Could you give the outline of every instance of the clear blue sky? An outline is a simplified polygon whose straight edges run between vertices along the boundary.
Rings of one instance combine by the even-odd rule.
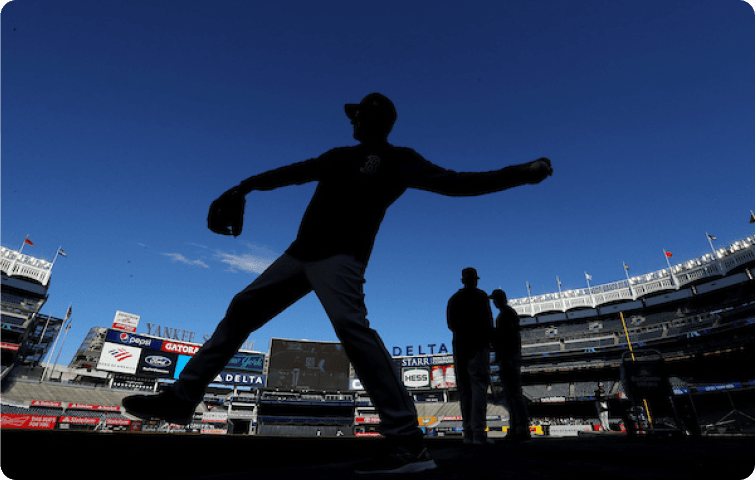
[[[475,266],[487,291],[501,286],[513,298],[527,296],[525,281],[535,294],[557,291],[557,274],[566,289],[585,287],[585,270],[595,285],[624,279],[623,261],[638,275],[666,267],[664,248],[680,262],[710,252],[705,232],[716,236],[718,247],[755,233],[748,220],[755,203],[753,148],[755,144],[755,10],[742,0],[409,2],[285,1],[270,2],[14,0],[2,9],[2,246],[18,250],[26,234],[36,244],[23,252],[51,261],[59,245],[69,255],[56,263],[44,313],[62,317],[71,302],[74,322],[60,360],[66,365],[90,328],[110,325],[117,309],[141,315],[141,334],[147,322],[209,334],[223,315],[230,299],[291,244],[315,183],[249,194],[244,234],[237,238],[215,235],[206,228],[207,207],[219,194],[250,175],[317,156],[333,147],[356,144],[342,106],[376,90],[393,99],[399,114],[390,142],[415,149],[431,162],[458,171],[487,171],[548,156],[556,173],[542,183],[480,197],[454,198],[410,190],[387,211],[366,275],[368,317],[388,347],[452,343],[445,319],[446,300],[460,287],[460,269]],[[311,294],[250,337],[258,350],[267,351],[270,337],[337,340],[316,297]]]

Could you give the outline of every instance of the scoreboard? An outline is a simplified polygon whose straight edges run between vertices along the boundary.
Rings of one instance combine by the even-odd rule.
[[[341,344],[337,342],[319,342],[303,340],[292,340],[272,338],[270,348],[267,386],[299,390],[348,391],[350,386],[349,377],[349,361]]]

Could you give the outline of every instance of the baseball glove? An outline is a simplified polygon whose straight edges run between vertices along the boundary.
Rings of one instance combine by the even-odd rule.
[[[246,200],[244,195],[234,189],[232,189],[222,195],[211,204],[209,211],[207,220],[209,229],[215,233],[226,235],[232,235],[235,237],[241,234],[243,225],[244,212]]]

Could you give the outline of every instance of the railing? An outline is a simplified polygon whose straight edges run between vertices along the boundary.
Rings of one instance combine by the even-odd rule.
[[[722,276],[732,270],[755,260],[755,236],[750,236],[716,252],[671,267],[646,274],[615,282],[591,287],[509,300],[509,305],[520,315],[528,315],[532,316],[545,312],[561,312],[580,307],[595,307],[617,301],[636,299],[652,293],[668,290],[677,290],[683,286],[706,278]]]
[[[0,268],[2,272],[9,276],[20,276],[35,280],[44,286],[48,284],[52,268],[52,263],[11,250],[4,247],[0,247]]]

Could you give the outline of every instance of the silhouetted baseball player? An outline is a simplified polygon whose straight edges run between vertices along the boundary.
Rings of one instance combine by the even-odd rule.
[[[509,430],[505,438],[506,441],[516,443],[527,441],[532,437],[529,428],[529,417],[526,402],[522,392],[521,369],[521,338],[519,318],[514,309],[508,305],[506,293],[500,289],[496,289],[491,293],[490,297],[500,312],[497,317],[492,341],[495,353],[496,361],[499,366],[499,376],[503,389],[503,398],[510,415]]]
[[[465,444],[482,445],[488,443],[486,428],[487,400],[487,391],[490,381],[490,337],[493,326],[493,319],[487,293],[477,287],[479,278],[476,268],[469,267],[462,270],[462,282],[464,287],[456,292],[450,299],[447,306],[447,325],[453,333],[453,352],[459,398],[462,415],[463,431],[463,440]]]
[[[363,473],[422,471],[436,467],[425,448],[414,405],[378,333],[369,326],[363,294],[364,274],[378,229],[388,207],[410,187],[452,196],[473,196],[504,190],[518,185],[539,183],[552,173],[550,160],[543,158],[527,163],[485,173],[464,173],[444,169],[424,159],[412,149],[393,146],[386,141],[397,117],[393,103],[385,96],[373,92],[357,104],[346,104],[345,109],[359,145],[333,149],[315,158],[252,176],[222,195],[235,196],[317,181],[317,187],[304,215],[296,238],[287,251],[232,300],[225,315],[210,338],[189,361],[172,388],[155,396],[135,396],[124,398],[123,405],[130,414],[143,418],[159,418],[178,423],[189,421],[207,386],[225,366],[249,335],[309,292],[314,291],[324,308],[342,345],[381,418],[380,431],[394,447],[392,455],[360,468]]]

